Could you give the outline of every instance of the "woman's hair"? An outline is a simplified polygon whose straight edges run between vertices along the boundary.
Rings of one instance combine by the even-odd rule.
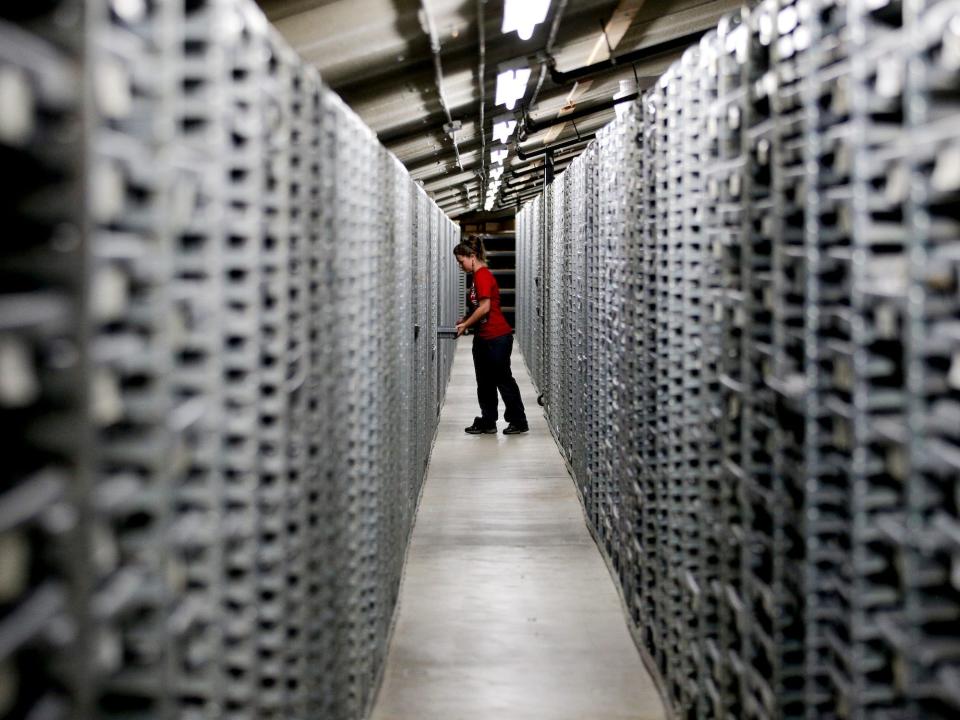
[[[475,256],[482,262],[486,263],[486,257],[485,250],[482,239],[479,235],[469,235],[458,244],[455,247],[453,251],[454,255],[466,257]]]

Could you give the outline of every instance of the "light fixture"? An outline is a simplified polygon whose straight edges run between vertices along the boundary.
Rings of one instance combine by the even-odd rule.
[[[489,177],[492,179],[499,179],[503,173],[503,166],[502,165],[495,167],[491,168],[489,172]]]
[[[491,148],[490,155],[490,160],[492,164],[502,164],[506,158],[508,153],[508,148],[504,145],[498,146],[500,147]]]
[[[504,105],[508,110],[512,110],[518,100],[523,98],[531,72],[530,67],[508,67],[501,69],[497,77],[495,100],[495,105]]]
[[[505,143],[515,130],[517,123],[513,116],[508,114],[505,114],[495,118],[493,128],[493,139]]]
[[[634,80],[630,79],[621,79],[619,82],[619,91],[612,96],[615,101],[635,93],[637,88]],[[617,103],[614,107],[616,113],[616,117],[620,119],[624,117],[628,111],[629,105],[627,101]]]
[[[545,20],[551,0],[505,0],[503,21],[501,29],[504,34],[516,31],[521,40],[529,40],[532,36],[534,27]]]

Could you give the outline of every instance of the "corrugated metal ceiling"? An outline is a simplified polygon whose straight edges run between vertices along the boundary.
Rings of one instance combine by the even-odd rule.
[[[638,78],[643,89],[682,52],[676,46],[648,58],[602,68],[575,83],[555,82],[546,68],[552,58],[556,71],[570,71],[643,49],[657,49],[715,26],[722,15],[743,3],[733,0],[552,0],[548,16],[528,41],[520,40],[516,33],[502,34],[503,0],[258,0],[265,13],[301,56],[317,65],[326,83],[338,92],[452,217],[482,207],[493,119],[507,110],[493,105],[498,64],[525,57],[532,71],[524,100],[512,113],[521,122],[525,112],[534,122],[555,121],[560,113],[583,112],[595,105],[609,104],[621,81]],[[519,156],[539,149],[590,134],[614,118],[614,109],[608,108],[529,133],[518,144],[518,134],[513,137],[497,205],[513,204],[543,183],[543,173],[530,171],[543,165],[543,153],[525,162]],[[439,44],[440,82],[451,118],[462,125],[455,135],[461,168],[452,138],[442,129],[448,118],[440,100],[436,69],[428,29],[430,18]],[[570,148],[566,159],[581,151],[583,144]],[[478,133],[482,106],[484,134]],[[537,94],[541,69],[544,78]]]

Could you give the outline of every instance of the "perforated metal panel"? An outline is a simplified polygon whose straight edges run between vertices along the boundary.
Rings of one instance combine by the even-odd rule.
[[[724,19],[555,181],[548,217],[538,197],[520,212],[519,275],[541,274],[549,285],[521,292],[518,327],[522,348],[582,497],[594,533],[619,577],[636,637],[676,716],[705,718],[949,718],[960,712],[956,689],[960,585],[957,581],[958,355],[958,135],[956,34],[958,3],[820,2],[765,2]]]
[[[9,238],[0,254],[0,404],[9,463],[0,499],[0,717],[39,718],[363,718],[369,707],[384,657],[408,538],[452,361],[453,347],[436,343],[437,321],[452,322],[462,295],[462,279],[451,254],[460,232],[410,179],[401,165],[279,37],[252,3],[230,0],[171,3],[89,2],[40,3],[0,10],[0,156],[17,184],[3,188],[2,215]]]

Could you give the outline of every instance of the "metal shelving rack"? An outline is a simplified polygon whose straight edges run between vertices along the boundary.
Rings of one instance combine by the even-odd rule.
[[[616,282],[623,284],[624,292],[612,294],[619,318],[611,339],[617,355],[611,374],[617,387],[617,407],[614,417],[615,429],[613,438],[612,479],[619,487],[620,520],[615,544],[619,551],[618,569],[628,610],[635,622],[641,611],[643,580],[640,559],[646,551],[642,538],[644,506],[638,475],[638,460],[641,451],[639,435],[633,429],[642,405],[638,389],[629,379],[636,377],[645,342],[643,334],[643,276],[636,272],[642,261],[643,186],[637,181],[634,169],[639,166],[642,155],[642,124],[639,106],[631,106],[621,120],[622,126],[615,135],[617,146],[615,152],[625,161],[615,171],[616,179],[610,190],[616,209],[616,219],[632,230],[612,240],[620,245]]]
[[[780,619],[776,589],[777,555],[783,551],[781,514],[784,500],[774,466],[776,414],[774,395],[766,381],[773,365],[773,242],[779,215],[771,168],[775,160],[777,121],[773,114],[770,84],[772,30],[767,29],[778,14],[775,5],[760,5],[745,17],[742,112],[742,149],[744,160],[741,170],[743,252],[742,261],[745,325],[746,331],[743,337],[742,376],[744,391],[744,411],[741,500],[745,523],[742,553],[744,620],[741,631],[743,638],[741,692],[746,716],[760,718],[776,712],[779,699],[771,688],[780,685],[776,626]]]
[[[200,0],[183,4],[58,1],[0,10],[0,156],[22,181],[3,195],[2,216],[11,235],[0,262],[0,412],[13,453],[0,501],[0,715],[6,718],[329,718],[358,719],[368,712],[382,665],[405,551],[453,357],[453,347],[436,343],[437,322],[453,320],[463,289],[451,252],[460,232],[268,24],[257,6],[243,0]]]
[[[658,269],[657,196],[658,188],[656,180],[658,169],[656,158],[658,143],[657,128],[658,106],[652,94],[644,102],[644,138],[641,170],[646,191],[643,212],[645,223],[642,238],[644,258],[644,297],[647,320],[646,337],[648,350],[639,384],[643,411],[640,418],[642,434],[640,458],[639,481],[643,490],[644,524],[648,557],[652,559],[643,588],[641,614],[647,615],[645,647],[652,656],[660,643],[661,616],[656,600],[656,588],[662,573],[659,543],[663,537],[658,531],[660,513],[657,459],[659,436],[657,431],[658,393],[657,350],[661,342],[657,309],[659,305],[657,277]]]
[[[719,155],[719,121],[716,114],[719,74],[719,39],[714,31],[701,40],[696,68],[699,79],[699,101],[702,127],[699,134],[699,158],[701,163],[702,243],[699,276],[703,325],[701,332],[702,351],[701,376],[702,399],[698,412],[701,425],[699,452],[700,510],[702,517],[699,574],[694,578],[698,592],[698,626],[700,702],[697,712],[704,717],[722,717],[724,707],[721,692],[725,682],[726,667],[721,652],[723,592],[722,585],[722,557],[728,539],[722,534],[723,505],[721,434],[719,430],[722,420],[720,375],[723,299],[719,258],[722,247],[722,216],[717,205],[709,200],[717,191],[716,159]]]
[[[960,425],[957,421],[960,404],[960,336],[957,332],[960,255],[957,248],[960,234],[955,211],[959,189],[955,173],[958,142],[952,97],[958,85],[958,68],[954,57],[960,12],[956,2],[904,3],[903,21],[912,39],[905,67],[905,121],[909,132],[905,167],[910,178],[906,220],[915,233],[908,258],[905,366],[907,397],[904,418],[910,440],[906,464],[914,481],[909,488],[903,538],[898,543],[908,575],[903,615],[896,617],[897,651],[906,665],[903,679],[911,711],[938,718],[956,714],[960,708],[957,680],[960,675],[956,638],[950,636],[960,607],[960,584],[958,573],[960,513],[956,487],[960,474]]]
[[[84,137],[79,128],[88,102],[81,89],[83,4],[67,1],[58,7],[7,7],[0,11],[0,80],[9,99],[0,108],[0,152],[8,178],[30,178],[29,182],[5,183],[0,212],[8,236],[0,254],[0,362],[4,368],[0,382],[0,416],[9,448],[0,505],[0,539],[4,568],[0,591],[0,681],[4,688],[0,714],[13,717],[39,713],[63,717],[90,712],[93,666],[71,663],[72,656],[89,656],[94,640],[88,628],[78,630],[80,609],[88,604],[93,589],[90,577],[78,561],[91,549],[83,518],[89,517],[93,470],[89,446],[81,435],[62,432],[83,420],[88,402],[85,382],[91,362],[83,306],[89,244],[84,228]]]
[[[738,14],[723,20],[718,28],[718,94],[716,111],[719,145],[713,197],[719,216],[719,231],[722,303],[720,380],[721,392],[722,503],[720,535],[728,540],[722,548],[720,580],[721,608],[720,651],[722,668],[720,694],[723,717],[737,717],[741,713],[742,681],[745,653],[741,630],[744,614],[743,566],[742,562],[748,522],[743,506],[744,474],[742,469],[746,396],[744,372],[744,343],[747,330],[745,255],[743,231],[743,106],[744,86],[743,70],[746,29],[742,15]]]
[[[680,243],[680,288],[683,320],[681,329],[682,353],[678,363],[682,370],[678,402],[681,408],[679,417],[681,446],[678,518],[680,549],[686,559],[679,568],[681,657],[679,662],[681,705],[690,714],[705,712],[705,675],[700,673],[703,667],[700,623],[704,620],[700,611],[706,601],[701,583],[706,553],[705,523],[700,522],[708,499],[704,498],[703,473],[709,471],[703,453],[703,428],[700,415],[705,402],[705,366],[703,333],[709,328],[703,277],[709,254],[704,235],[704,186],[701,132],[703,128],[700,82],[703,77],[699,46],[694,46],[685,52],[680,65],[681,80],[674,98],[677,122],[674,137],[679,164],[678,191],[673,200],[679,207],[674,220]]]
[[[283,714],[286,678],[283,659],[286,639],[285,616],[288,526],[286,497],[289,475],[289,449],[284,445],[293,432],[288,425],[291,395],[285,386],[289,371],[287,364],[290,327],[288,323],[290,232],[290,152],[291,120],[289,102],[292,58],[278,36],[271,32],[262,40],[267,65],[256,70],[255,82],[261,97],[260,179],[261,227],[258,252],[260,283],[257,297],[260,336],[257,392],[258,432],[255,553],[256,581],[255,593],[256,623],[254,683],[258,690],[251,698],[255,717],[278,718]]]
[[[638,644],[678,718],[946,718],[956,715],[958,667],[957,498],[960,342],[957,334],[958,242],[957,31],[960,9],[955,1],[765,0],[726,18],[649,89],[628,116],[600,131],[597,141],[555,181],[552,235],[566,241],[548,254],[544,277],[569,284],[563,308],[542,316],[521,307],[522,350],[529,359],[530,340],[562,331],[572,341],[536,348],[535,383],[549,377],[548,415],[582,496],[591,528],[621,586]],[[528,268],[542,217],[535,199],[517,219],[530,241],[521,248],[519,265]]]
[[[288,220],[289,234],[287,306],[288,337],[285,381],[288,395],[287,422],[290,433],[287,443],[287,489],[283,502],[287,525],[285,543],[285,573],[282,584],[285,604],[282,628],[286,641],[283,647],[282,661],[286,690],[282,711],[285,717],[307,716],[311,713],[308,677],[310,670],[309,628],[311,620],[308,592],[310,544],[309,532],[310,518],[310,424],[309,403],[311,387],[309,375],[310,319],[310,279],[314,272],[311,267],[312,229],[319,221],[310,201],[318,191],[319,169],[316,158],[318,126],[313,124],[313,113],[320,86],[318,73],[295,64],[290,70],[288,107],[290,127],[288,152],[289,156],[288,194],[290,199]]]
[[[222,526],[227,518],[223,501],[228,489],[224,464],[225,414],[222,409],[230,391],[222,330],[227,277],[218,270],[226,264],[227,189],[221,179],[226,174],[228,143],[226,120],[228,96],[222,80],[227,76],[227,50],[211,39],[210,28],[218,18],[218,8],[199,5],[175,23],[168,51],[170,73],[163,78],[172,97],[172,112],[166,132],[172,132],[169,206],[173,259],[171,287],[174,314],[172,390],[177,402],[194,417],[184,433],[184,444],[191,449],[189,466],[174,490],[175,525],[180,541],[173,544],[171,558],[185,578],[182,600],[171,615],[179,625],[167,661],[179,712],[212,713],[226,703],[220,660],[226,647],[225,634],[219,622],[225,604],[225,542],[208,528]]]
[[[814,391],[806,384],[806,337],[804,331],[807,275],[804,231],[806,156],[807,113],[800,85],[809,66],[806,60],[810,42],[800,19],[800,7],[789,1],[770,6],[760,24],[774,28],[758,38],[769,45],[768,87],[760,101],[768,103],[774,130],[771,140],[770,181],[773,210],[769,228],[771,237],[771,318],[772,356],[763,381],[773,394],[774,430],[772,460],[775,500],[770,633],[766,639],[772,650],[773,674],[763,691],[768,701],[767,710],[788,717],[803,717],[806,693],[804,607],[808,597],[803,575],[791,569],[806,562],[807,551],[803,516],[805,491],[804,478],[810,471],[804,454],[808,422],[805,398]],[[777,79],[780,87],[773,93],[773,78]]]
[[[170,532],[170,528],[189,521],[171,495],[185,483],[195,456],[203,451],[202,442],[191,443],[194,426],[203,416],[195,402],[174,385],[174,363],[183,358],[176,327],[170,321],[180,278],[173,279],[175,256],[167,203],[172,187],[169,169],[156,167],[168,142],[173,98],[171,85],[149,77],[146,67],[168,67],[174,49],[170,41],[179,19],[159,6],[128,14],[113,13],[106,2],[86,2],[84,76],[90,104],[85,115],[87,270],[88,295],[85,309],[90,351],[88,416],[76,427],[91,445],[93,514],[90,519],[91,555],[103,559],[90,565],[95,589],[81,621],[91,623],[94,644],[103,652],[96,667],[96,705],[107,717],[138,706],[161,715],[175,712],[180,699],[170,690],[174,683],[172,660],[186,642],[180,632],[168,632],[167,620],[183,610],[178,593],[186,591],[188,574],[180,556],[196,538]]]
[[[821,196],[818,190],[819,164],[809,160],[819,156],[820,142],[819,66],[823,49],[821,15],[808,6],[799,5],[801,25],[794,33],[802,36],[805,29],[809,47],[801,58],[802,77],[800,89],[805,126],[803,130],[803,173],[802,186],[808,189],[803,205],[803,262],[807,268],[804,279],[803,366],[804,391],[802,395],[803,429],[803,466],[799,468],[803,491],[803,526],[805,550],[802,580],[804,588],[804,718],[829,717],[835,708],[828,678],[826,628],[834,608],[833,585],[828,569],[837,562],[833,540],[835,529],[843,523],[838,517],[830,469],[825,461],[827,440],[823,420],[823,368],[819,310],[822,300],[824,270],[819,223]]]

